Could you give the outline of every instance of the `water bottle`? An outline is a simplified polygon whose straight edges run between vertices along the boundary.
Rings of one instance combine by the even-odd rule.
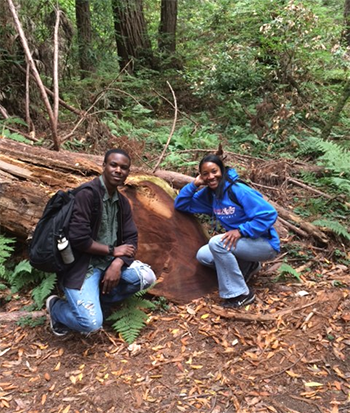
[[[70,264],[74,262],[74,256],[70,245],[69,242],[63,233],[64,232],[60,232],[57,239],[57,247],[60,252],[62,259],[65,264]]]

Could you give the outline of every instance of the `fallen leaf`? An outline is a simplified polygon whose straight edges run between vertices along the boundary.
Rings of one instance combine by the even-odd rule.
[[[304,382],[304,385],[307,387],[320,387],[324,385],[324,384],[316,382]]]

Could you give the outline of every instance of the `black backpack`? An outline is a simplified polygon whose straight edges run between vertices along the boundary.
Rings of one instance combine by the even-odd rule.
[[[60,273],[67,269],[71,264],[68,265],[63,262],[61,255],[57,247],[58,236],[63,235],[68,239],[68,228],[73,209],[75,198],[75,194],[88,185],[84,184],[74,189],[66,191],[60,190],[50,199],[46,205],[42,216],[38,222],[34,231],[32,238],[29,243],[29,261],[32,267],[45,272]],[[94,191],[94,200],[95,204],[92,213],[96,215],[99,205],[99,197],[95,188],[88,186]]]

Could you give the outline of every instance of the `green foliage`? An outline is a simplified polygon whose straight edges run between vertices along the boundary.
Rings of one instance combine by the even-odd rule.
[[[129,344],[133,343],[148,320],[148,316],[144,310],[152,310],[156,308],[156,305],[150,301],[142,297],[148,290],[144,290],[137,293],[123,301],[120,308],[107,318],[108,321],[114,321],[113,327],[122,337]]]
[[[26,259],[17,264],[13,271],[8,271],[1,277],[10,284],[11,292],[13,294],[34,287],[31,293],[37,308],[42,308],[46,297],[51,293],[55,286],[56,282],[56,274],[48,274],[34,269]]]
[[[7,259],[12,255],[10,254],[14,251],[14,247],[11,245],[16,241],[13,239],[5,237],[2,235],[0,235],[0,276],[1,278],[5,277],[6,273],[5,263]]]
[[[326,228],[330,230],[336,234],[341,236],[345,238],[346,240],[350,241],[350,234],[343,225],[336,221],[328,220],[320,219],[322,220],[318,220],[312,221],[313,225]]]
[[[0,135],[1,135],[8,138],[18,142],[29,144],[32,142],[19,133],[16,132],[12,132],[9,128],[8,130],[8,126],[12,125],[27,126],[25,122],[21,119],[16,117],[10,117],[8,118],[0,121]]]
[[[22,327],[27,327],[34,328],[38,326],[44,325],[46,322],[46,317],[38,317],[34,318],[30,316],[26,316],[19,319],[16,324]]]
[[[338,144],[331,141],[325,141],[319,138],[313,137],[309,137],[303,144],[298,153],[305,155],[311,155],[317,159],[317,163],[325,167],[326,170],[330,176],[328,179],[330,184],[331,184],[338,190],[350,194],[350,172],[349,168],[350,162],[350,151]]]
[[[292,275],[293,276],[300,282],[301,282],[301,280],[300,276],[297,271],[293,270],[295,269],[289,265],[285,263],[284,263],[279,267],[278,272],[279,274],[276,279],[277,280],[281,279],[279,278],[284,278],[288,275]]]

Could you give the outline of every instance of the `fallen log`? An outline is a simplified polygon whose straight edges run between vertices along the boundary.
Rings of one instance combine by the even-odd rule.
[[[158,283],[152,290],[152,294],[165,297],[177,303],[185,303],[211,292],[217,288],[216,276],[212,270],[199,264],[195,258],[197,250],[207,242],[207,237],[199,222],[192,216],[175,211],[173,204],[175,193],[168,183],[153,175],[130,174],[127,184],[121,190],[128,198],[133,209],[136,224],[139,231],[139,246],[136,258],[150,264],[157,275]],[[97,162],[76,154],[64,153],[58,154],[40,148],[21,146],[17,158],[14,156],[16,152],[14,146],[9,146],[9,150],[4,153],[0,144],[0,178],[0,202],[1,228],[25,244],[33,231],[47,201],[59,188],[65,189],[72,188],[100,174],[101,166],[97,167]],[[56,167],[55,156],[59,159]]]
[[[195,178],[170,171],[157,170],[153,175],[149,170],[146,174],[139,168],[133,166],[127,184],[123,190],[130,201],[134,210],[135,220],[140,232],[139,258],[152,265],[161,281],[154,290],[154,294],[161,295],[176,302],[186,302],[212,291],[216,288],[216,278],[212,271],[198,264],[195,258],[198,248],[207,242],[207,237],[198,221],[192,216],[174,211],[173,198],[177,195],[173,188],[179,189]],[[103,156],[80,154],[64,151],[57,152],[32,145],[28,145],[0,137],[0,212],[1,216],[0,227],[6,232],[15,236],[24,243],[33,230],[49,197],[59,189],[67,189],[75,187],[101,173]],[[305,234],[323,245],[327,243],[327,236],[312,224],[304,221],[298,216],[273,203],[282,219],[277,221],[276,228],[282,239],[288,233],[283,222],[288,220],[290,230],[299,229],[298,235]]]

